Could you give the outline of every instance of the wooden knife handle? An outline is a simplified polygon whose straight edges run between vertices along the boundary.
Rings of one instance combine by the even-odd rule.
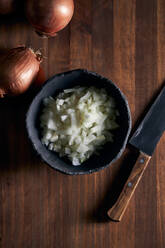
[[[110,219],[114,221],[121,221],[123,215],[132,196],[143,174],[148,164],[151,157],[141,152],[140,153],[134,166],[130,174],[128,179],[125,184],[122,191],[119,196],[116,202],[111,209],[109,209],[107,213]]]

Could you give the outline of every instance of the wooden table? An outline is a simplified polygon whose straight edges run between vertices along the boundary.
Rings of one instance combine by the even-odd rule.
[[[108,222],[103,216],[110,198],[117,193],[129,167],[129,162],[124,168],[125,154],[115,163],[105,170],[90,175],[76,176],[68,176],[55,171],[40,161],[34,152],[28,139],[25,127],[25,114],[31,101],[24,96],[16,99],[0,101],[0,110],[1,114],[0,125],[0,238],[0,247],[5,248],[161,248],[165,247],[165,135],[160,141],[149,165],[120,223]],[[97,72],[113,80],[127,96],[132,113],[133,125],[137,122],[147,105],[163,84],[165,76],[165,0],[75,0],[75,14],[69,26],[59,33],[57,37],[50,39],[43,39],[36,35],[30,25],[22,18],[0,18],[0,48],[14,47],[23,44],[41,50],[45,58],[43,64],[47,78],[57,73],[77,68],[86,68]]]

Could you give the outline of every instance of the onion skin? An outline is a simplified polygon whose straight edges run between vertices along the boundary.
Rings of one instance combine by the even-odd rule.
[[[0,0],[0,14],[6,15],[4,14],[10,14],[15,11],[15,0]]]
[[[41,61],[41,54],[35,54],[32,49],[25,47],[17,47],[19,48],[14,48],[9,50],[4,54],[0,57],[0,98],[4,97],[4,95],[13,96],[18,95],[25,92],[36,78],[39,70],[39,66]]]
[[[33,86],[39,88],[45,83],[46,79],[45,73],[42,67],[40,65],[38,73],[35,80],[33,84]]]
[[[57,32],[63,29],[70,21],[73,15],[74,11],[74,4],[73,0],[48,0],[50,1],[42,0],[26,0],[26,4],[25,6],[27,18],[32,25],[35,29],[37,33],[44,36],[51,37],[55,36]]]

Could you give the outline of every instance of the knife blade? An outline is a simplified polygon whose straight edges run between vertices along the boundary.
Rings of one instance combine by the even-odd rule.
[[[134,146],[139,150],[150,156],[151,156],[154,151],[157,144],[165,129],[165,87],[164,87],[146,115],[133,135],[129,141],[130,144]]]
[[[165,129],[165,85],[154,102],[137,129],[134,133],[132,137],[130,138],[129,143],[137,149],[138,149],[139,153],[138,157],[134,166],[124,186],[122,191],[119,196],[116,202],[112,208],[108,210],[107,214],[110,219],[114,221],[120,221],[137,186],[145,170],[158,142],[160,139]]]

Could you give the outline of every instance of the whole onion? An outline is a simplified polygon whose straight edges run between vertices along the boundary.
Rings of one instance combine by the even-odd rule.
[[[13,12],[14,12],[15,8],[15,0],[0,0],[0,14],[9,14]]]
[[[26,91],[34,80],[36,79],[38,73],[41,60],[42,60],[41,55],[39,52],[35,53],[31,48],[23,47],[18,47],[6,51],[5,53],[1,55],[0,60],[0,98],[4,97],[4,95],[8,95],[11,96],[20,94]]]
[[[43,0],[26,0],[26,4],[25,6],[27,18],[32,25],[39,34],[49,37],[50,36],[52,37],[56,35],[56,33],[65,27],[70,21],[73,15],[74,9],[74,4],[73,0],[47,0],[49,1]]]

